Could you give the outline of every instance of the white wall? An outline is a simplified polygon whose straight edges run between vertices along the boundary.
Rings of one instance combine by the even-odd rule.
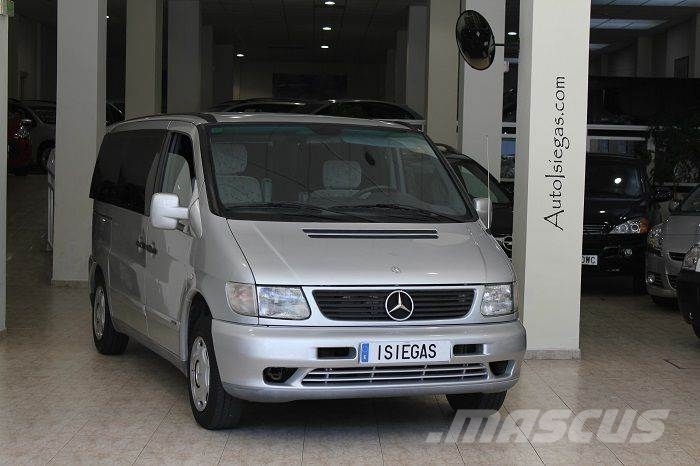
[[[265,63],[240,61],[240,91],[237,97],[241,99],[272,96],[273,90],[273,73],[281,73],[315,75],[316,74],[347,75],[348,96],[355,98],[382,98],[384,84],[384,65],[380,64],[326,63]]]

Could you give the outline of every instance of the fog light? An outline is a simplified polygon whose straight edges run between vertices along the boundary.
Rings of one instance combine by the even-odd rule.
[[[280,384],[285,382],[295,373],[297,369],[295,368],[270,367],[263,369],[263,378],[266,383]]]
[[[654,273],[649,273],[647,277],[647,281],[650,285],[651,284],[655,283],[656,279],[656,277]]]
[[[632,256],[633,254],[633,253],[632,249],[627,248],[623,250],[623,254],[625,258],[628,258]]]

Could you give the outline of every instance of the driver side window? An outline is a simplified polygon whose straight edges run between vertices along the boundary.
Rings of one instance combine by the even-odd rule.
[[[193,150],[191,141],[189,137],[183,134],[174,134],[169,144],[164,167],[162,186],[160,192],[176,194],[179,199],[179,205],[182,207],[188,207],[191,200],[195,177],[193,159]]]

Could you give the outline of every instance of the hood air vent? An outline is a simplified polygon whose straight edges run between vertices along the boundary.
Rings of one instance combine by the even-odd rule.
[[[438,235],[437,231],[428,229],[422,230],[352,230],[330,229],[304,229],[303,231],[311,238],[325,238],[364,239],[437,239]]]

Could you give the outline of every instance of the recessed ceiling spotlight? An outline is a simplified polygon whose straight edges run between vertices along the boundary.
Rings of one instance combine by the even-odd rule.
[[[332,27],[330,26],[324,26],[323,25],[322,30],[327,31],[331,31],[332,29]]]
[[[236,57],[241,58],[245,57],[245,54],[241,53],[237,53],[236,56]]]
[[[517,34],[517,32],[513,31],[509,31],[507,34],[507,35],[512,36],[516,36]]]
[[[324,49],[328,49],[330,48],[329,45],[321,45],[321,48]]]
[[[106,15],[106,19],[110,19],[110,16],[108,15]]]
[[[335,5],[335,1],[328,0],[323,3],[327,6],[333,6]]]

